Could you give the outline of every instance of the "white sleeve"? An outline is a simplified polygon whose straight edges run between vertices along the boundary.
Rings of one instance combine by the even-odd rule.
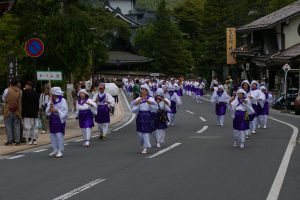
[[[214,92],[211,97],[211,103],[215,103],[216,101],[216,92]]]
[[[115,99],[108,93],[106,93],[106,100],[108,104],[112,107],[116,106],[115,105]]]
[[[8,92],[8,89],[5,89],[2,97],[2,101],[5,102]]]
[[[140,108],[139,104],[137,105],[135,104],[138,99],[140,99],[140,97],[138,97],[138,98],[134,100],[130,103],[131,107],[131,111],[134,113],[138,113],[139,112],[139,108]]]
[[[166,98],[165,97],[165,101],[169,102],[168,103],[168,106],[165,102],[165,111],[170,112],[171,110],[170,106],[171,104],[170,100]]]
[[[180,97],[175,93],[174,93],[176,100],[176,105],[179,107],[183,106],[182,105],[182,101]]]
[[[61,122],[64,123],[66,121],[68,113],[68,106],[66,100],[63,98],[61,102],[60,109],[58,111]]]

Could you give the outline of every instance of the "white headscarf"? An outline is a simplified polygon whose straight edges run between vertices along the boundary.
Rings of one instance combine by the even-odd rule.
[[[52,95],[61,96],[63,96],[64,92],[62,91],[60,87],[52,87],[51,90]]]

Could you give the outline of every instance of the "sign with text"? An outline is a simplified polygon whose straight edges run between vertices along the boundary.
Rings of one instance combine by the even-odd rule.
[[[13,78],[18,78],[18,74],[17,70],[18,72],[17,65],[17,58],[13,55],[9,55],[7,59],[8,64],[7,69],[8,86]]]
[[[159,77],[160,74],[158,73],[150,73],[150,76],[157,77]]]
[[[236,49],[236,28],[227,28],[227,38],[226,36],[227,40],[227,64],[236,64],[236,58],[234,57],[233,50]]]
[[[60,71],[37,71],[37,80],[55,80],[57,81],[62,80],[62,72]]]

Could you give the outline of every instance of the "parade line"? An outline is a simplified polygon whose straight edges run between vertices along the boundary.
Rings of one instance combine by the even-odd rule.
[[[288,145],[286,150],[279,168],[271,188],[267,198],[266,200],[277,200],[279,196],[279,195],[288,167],[291,157],[291,156],[296,145],[298,133],[298,128],[289,123],[279,120],[273,117],[269,117],[269,119],[273,120],[286,125],[292,128],[293,129],[293,133],[291,137]]]
[[[182,144],[180,143],[176,143],[172,145],[160,151],[159,151],[156,153],[146,158],[150,158],[150,159],[158,156],[176,147]]]
[[[64,200],[69,198],[92,187],[100,183],[105,181],[107,179],[97,179],[93,181],[84,185],[69,192],[54,199],[52,200]]]

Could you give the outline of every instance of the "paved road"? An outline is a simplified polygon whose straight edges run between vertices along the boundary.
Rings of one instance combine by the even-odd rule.
[[[269,120],[269,126],[267,130],[260,129],[257,134],[247,141],[247,148],[243,150],[231,147],[232,141],[232,132],[230,115],[226,116],[226,123],[224,127],[215,126],[216,121],[212,106],[208,103],[194,104],[190,98],[183,97],[184,107],[178,112],[176,124],[168,129],[166,147],[170,146],[175,147],[157,156],[154,154],[162,149],[152,148],[149,155],[143,156],[139,153],[142,149],[138,148],[134,122],[120,130],[110,134],[108,141],[103,142],[93,139],[91,148],[83,148],[80,142],[69,141],[66,147],[65,157],[61,159],[53,159],[48,157],[50,149],[38,153],[32,152],[19,154],[25,156],[14,159],[0,159],[0,199],[63,199],[71,196],[70,199],[109,200],[124,199],[133,200],[142,199],[179,200],[186,199],[191,200],[195,199],[216,200],[216,199],[229,200],[241,199],[246,200],[261,200],[267,198],[280,165],[293,131],[291,127],[273,120]],[[300,192],[299,167],[300,169],[299,148],[297,144],[289,166],[279,199],[299,200]],[[273,117],[289,123],[299,128],[299,118],[273,113]]]

